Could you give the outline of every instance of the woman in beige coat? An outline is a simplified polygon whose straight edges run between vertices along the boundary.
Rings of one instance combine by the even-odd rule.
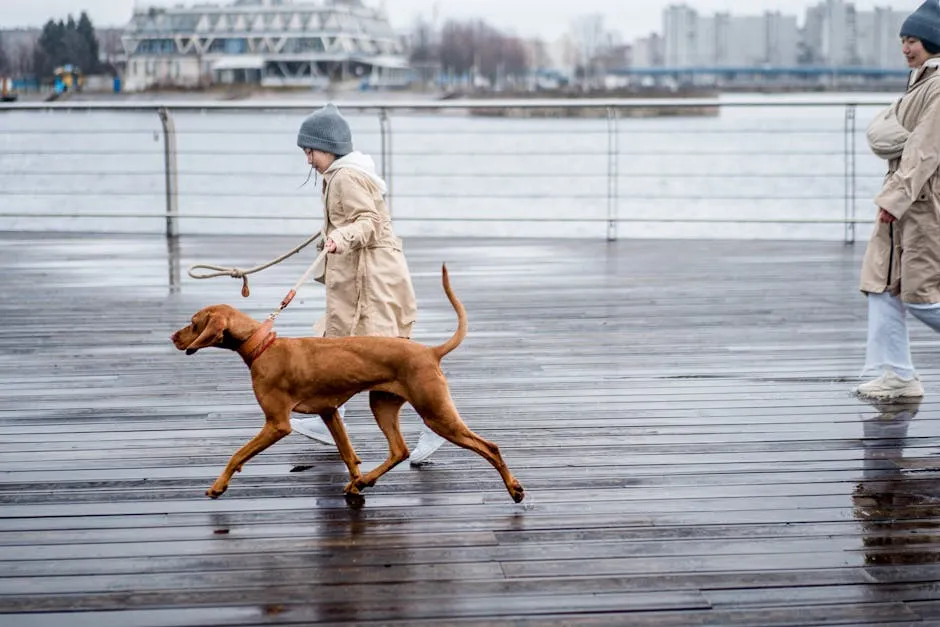
[[[410,338],[416,317],[415,294],[400,240],[392,230],[391,217],[384,199],[386,184],[376,173],[372,158],[353,149],[350,127],[334,105],[329,104],[303,120],[298,136],[298,144],[305,152],[308,163],[323,176],[324,246],[328,253],[322,280],[326,287],[326,316],[314,326],[317,333],[326,337],[342,337],[354,335]],[[291,419],[292,429],[308,437],[332,445],[332,436],[320,418]],[[412,464],[421,464],[445,441],[423,425],[418,442],[410,457]]]
[[[864,257],[860,289],[868,295],[869,317],[865,372],[880,376],[854,389],[860,396],[873,399],[912,398],[923,397],[924,390],[912,363],[906,320],[907,311],[936,331],[940,331],[940,179],[937,174],[940,163],[940,2],[928,0],[906,19],[901,28],[902,50],[912,70],[907,92],[896,104],[873,121],[868,130],[869,143],[874,153],[888,161],[888,171],[882,190],[874,200],[879,208],[877,222]]]

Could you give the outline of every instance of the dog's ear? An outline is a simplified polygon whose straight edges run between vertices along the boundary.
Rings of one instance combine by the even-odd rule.
[[[185,350],[187,355],[192,355],[198,350],[204,348],[214,346],[222,342],[223,336],[225,329],[225,324],[220,315],[209,315],[205,328],[202,332]]]

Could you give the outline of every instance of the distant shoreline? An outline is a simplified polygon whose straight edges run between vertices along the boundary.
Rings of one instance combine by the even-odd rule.
[[[347,89],[337,90],[284,89],[254,88],[228,88],[218,87],[190,90],[178,89],[115,93],[102,91],[66,93],[57,99],[63,102],[122,102],[211,101],[221,102],[298,101],[367,103],[372,102],[423,102],[471,100],[543,100],[588,98],[619,99],[668,99],[684,98],[717,99],[725,95],[757,94],[762,95],[813,94],[896,93],[903,89],[903,85],[873,84],[835,87],[821,86],[755,86],[729,88],[697,87],[673,90],[663,88],[649,89],[630,89],[584,92],[574,90],[526,92],[477,92],[455,93],[431,91],[363,91]],[[49,93],[28,92],[19,94],[18,102],[41,102],[48,99]]]

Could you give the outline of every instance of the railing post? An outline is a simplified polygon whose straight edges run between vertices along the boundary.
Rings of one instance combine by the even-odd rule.
[[[847,104],[845,109],[844,128],[844,162],[845,171],[844,200],[845,204],[844,211],[844,241],[846,245],[854,244],[856,236],[856,110],[856,104]]]
[[[386,201],[390,214],[392,210],[392,189],[393,185],[392,172],[392,136],[390,123],[386,109],[382,108],[379,113],[381,146],[381,174],[387,185]]]
[[[175,294],[180,292],[181,282],[180,242],[178,237],[166,237],[168,268],[168,281],[171,294]]]
[[[178,220],[178,182],[176,136],[174,121],[167,107],[161,107],[158,111],[163,130],[164,138],[165,193],[166,197],[166,237],[169,239],[178,237],[179,233]]]
[[[617,241],[617,224],[619,197],[619,166],[618,162],[619,156],[619,139],[617,121],[618,117],[616,109],[608,106],[607,113],[608,139],[608,178],[607,201],[608,206],[607,227],[607,241]]]

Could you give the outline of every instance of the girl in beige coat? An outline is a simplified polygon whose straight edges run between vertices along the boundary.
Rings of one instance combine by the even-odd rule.
[[[325,271],[321,280],[326,285],[326,316],[314,326],[317,334],[327,337],[341,337],[354,335],[410,338],[416,315],[415,294],[400,240],[392,230],[391,217],[384,199],[387,184],[377,175],[372,158],[353,149],[350,127],[334,105],[329,104],[304,120],[298,135],[298,144],[305,152],[308,163],[323,176],[324,246],[327,251]],[[332,436],[320,418],[291,419],[292,430],[319,441],[333,445]],[[410,457],[412,465],[422,463],[445,441],[423,425],[418,442]]]
[[[874,120],[867,131],[872,152],[888,161],[888,172],[882,190],[875,200],[879,208],[877,222],[866,252],[861,275],[861,290],[868,295],[869,317],[865,372],[880,376],[854,389],[860,396],[873,399],[914,398],[923,396],[924,390],[912,363],[906,320],[907,311],[936,331],[940,331],[940,142],[940,2],[928,0],[906,19],[901,28],[902,50],[912,71],[907,92],[895,105]]]

